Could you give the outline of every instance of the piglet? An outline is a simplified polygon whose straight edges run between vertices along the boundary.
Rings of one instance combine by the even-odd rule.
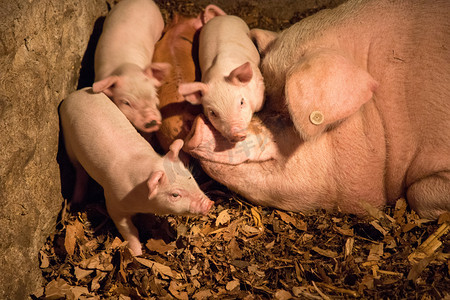
[[[179,91],[191,104],[202,104],[205,114],[214,127],[231,142],[237,142],[245,139],[247,127],[254,112],[258,111],[262,108],[264,100],[264,87],[263,78],[259,69],[260,56],[256,47],[249,36],[249,28],[243,20],[236,16],[224,15],[211,20],[201,29],[199,45],[199,62],[202,75],[202,82],[193,82],[180,85]]]
[[[161,36],[164,25],[160,10],[152,0],[122,0],[112,9],[105,21],[95,54],[95,82],[92,89],[96,93],[102,92],[112,99],[113,101],[137,129],[143,132],[152,132],[158,130],[161,122],[161,116],[158,108],[159,102],[156,90],[161,84],[170,69],[170,65],[166,63],[151,63],[155,44]]]
[[[187,82],[194,81],[196,77],[196,66],[193,57],[193,53],[198,47],[198,30],[207,22],[216,16],[225,14],[220,8],[214,5],[208,5],[203,13],[201,13],[196,17],[186,17],[175,13],[172,21],[167,27],[161,40],[156,43],[153,59],[154,63],[168,63],[173,66],[170,71],[164,82],[158,91],[160,102],[160,109],[162,116],[162,123],[160,128],[156,133],[156,137],[161,147],[164,151],[168,151],[170,146],[175,139],[184,139],[190,130],[195,116],[201,113],[201,108],[195,104],[195,106],[185,101],[183,96],[178,93],[178,86],[183,82]],[[189,156],[181,151],[180,156],[185,162],[189,162]]]
[[[131,218],[135,213],[174,214],[207,214],[213,203],[205,195],[199,188],[194,178],[178,158],[179,151],[183,145],[183,140],[175,140],[172,144],[168,153],[164,157],[159,156],[110,100],[103,94],[95,94],[90,87],[73,93],[60,105],[60,114],[63,133],[67,153],[77,171],[77,178],[82,180],[77,181],[74,194],[80,193],[83,174],[88,174],[103,187],[107,210],[119,231],[135,255],[141,255],[142,251],[137,228],[133,224]]]

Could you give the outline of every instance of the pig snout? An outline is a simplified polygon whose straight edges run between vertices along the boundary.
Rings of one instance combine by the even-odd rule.
[[[232,143],[227,139],[208,122],[205,119],[201,114],[195,119],[191,130],[185,139],[184,150],[189,153],[194,154],[192,153],[202,154],[202,156],[208,156],[208,154],[214,154],[214,150],[220,150],[229,149],[234,147],[234,143]],[[221,149],[217,149],[218,146]]]
[[[151,129],[149,130],[155,129],[155,131],[158,130],[161,124],[161,121],[153,120],[151,120],[151,121],[144,124],[144,128],[147,129]]]
[[[198,196],[196,199],[191,202],[190,209],[190,213],[195,214],[201,214],[205,215],[208,213],[212,206],[214,202],[205,196],[201,195],[203,196]]]
[[[143,132],[150,133],[156,131],[158,131],[162,123],[161,120],[161,114],[157,111],[153,111],[143,115],[140,119],[138,124],[134,124],[139,130]]]
[[[235,143],[245,140],[245,139],[247,135],[246,130],[239,127],[232,127],[230,131],[230,135],[231,136],[227,137],[229,141]]]

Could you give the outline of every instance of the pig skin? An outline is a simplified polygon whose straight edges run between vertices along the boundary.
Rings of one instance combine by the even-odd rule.
[[[249,35],[249,29],[246,23],[237,16],[223,15],[213,19],[201,29],[199,41],[199,62],[203,81],[183,84],[178,89],[186,98],[186,100],[194,104],[202,104],[205,114],[216,129],[230,141],[237,142],[245,138],[247,127],[254,112],[258,111],[262,108],[264,101],[264,82],[259,68],[260,58],[259,54]]]
[[[199,121],[184,149],[200,159],[202,166],[209,175],[255,203],[293,211],[307,211],[321,208],[359,214],[366,213],[361,204],[365,202],[378,208],[404,196],[412,208],[424,218],[433,219],[450,210],[450,52],[450,1],[351,1],[332,10],[325,10],[301,21],[280,33],[272,35],[272,41],[263,30],[254,29],[251,34],[264,48],[261,69],[265,79],[267,99],[264,111],[252,121],[261,133],[260,139],[271,149],[265,149],[264,160],[256,161],[242,156],[231,161],[224,152],[216,154],[216,150],[229,148],[221,140],[210,141],[213,129]],[[252,146],[251,151],[262,152],[262,147]],[[259,153],[253,153],[251,157],[258,157]]]
[[[155,44],[160,38],[164,25],[164,21],[157,5],[152,0],[121,0],[111,11],[106,18],[101,35],[99,39],[95,54],[95,81],[93,85],[94,92],[102,92],[112,99],[119,108],[137,129],[145,133],[157,131],[161,122],[161,116],[158,108],[159,100],[155,89],[160,86],[170,69],[170,65],[166,63],[151,63]]]
[[[174,214],[206,214],[213,204],[199,188],[194,178],[177,157],[183,143],[182,139],[173,142],[168,153],[163,157],[159,156],[119,110],[103,93],[96,94],[89,88],[73,92],[62,103],[60,107],[61,124],[67,153],[77,172],[77,180],[74,195],[84,188],[85,179],[88,174],[103,187],[108,212],[119,231],[135,255],[141,255],[142,251],[137,228],[133,224],[131,218],[135,213]]]
[[[196,64],[193,57],[198,47],[198,30],[207,22],[216,16],[225,14],[220,8],[214,5],[208,5],[203,12],[196,17],[187,17],[177,14],[175,14],[171,23],[166,27],[162,38],[156,43],[153,58],[153,62],[160,63],[169,63],[172,67],[164,82],[158,90],[162,119],[160,128],[155,134],[159,144],[166,153],[173,141],[177,139],[184,139],[190,130],[195,117],[201,112],[201,107],[189,103],[185,101],[183,96],[178,92],[178,88],[181,83],[195,81],[196,77]],[[183,152],[179,155],[186,164],[189,160],[189,156]]]

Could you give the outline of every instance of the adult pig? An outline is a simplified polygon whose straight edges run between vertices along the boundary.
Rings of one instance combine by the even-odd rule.
[[[216,129],[230,141],[235,142],[242,140],[246,137],[247,126],[254,112],[258,111],[262,108],[264,100],[264,82],[259,68],[260,58],[258,51],[249,36],[249,28],[243,20],[236,16],[224,15],[210,20],[201,30],[199,41],[199,62],[202,75],[202,82],[193,82],[180,85],[179,92],[186,97],[186,100],[193,104],[202,104],[205,114]]]
[[[206,214],[209,210],[212,203],[199,188],[195,180],[178,158],[178,154],[183,144],[183,140],[177,140],[173,142],[168,153],[163,157],[159,156],[110,100],[103,94],[94,94],[91,89],[83,89],[70,94],[68,98],[63,101],[60,108],[61,123],[67,152],[77,171],[77,178],[83,177],[86,172],[103,187],[108,212],[124,239],[128,241],[130,248],[136,256],[142,254],[141,246],[137,230],[130,218],[137,213],[172,214],[199,213]],[[76,189],[82,189],[82,180],[76,183]]]
[[[161,116],[158,108],[159,102],[156,90],[161,84],[169,70],[170,65],[166,63],[151,63],[155,44],[161,36],[164,25],[160,10],[152,0],[122,0],[113,8],[106,18],[101,35],[99,39],[95,54],[95,82],[93,86],[93,92],[104,92],[119,108],[136,128],[143,132],[152,132],[158,130],[161,120]]]
[[[214,5],[208,5],[203,12],[196,17],[186,17],[179,14],[175,14],[171,22],[165,30],[162,38],[156,43],[153,58],[153,62],[160,63],[169,63],[172,67],[164,82],[158,91],[160,103],[159,107],[162,117],[160,129],[156,133],[156,137],[162,149],[167,152],[173,141],[177,139],[184,139],[189,131],[196,116],[201,112],[201,108],[195,104],[195,106],[185,101],[183,96],[178,92],[178,88],[181,83],[195,81],[196,77],[196,65],[193,58],[193,53],[197,53],[198,49],[198,30],[207,22],[216,16],[225,14],[220,8]],[[184,161],[188,161],[189,157],[183,151],[180,154]]]
[[[362,201],[378,207],[405,196],[412,208],[425,218],[434,218],[450,209],[450,57],[449,47],[450,37],[450,1],[401,1],[376,0],[370,1],[350,1],[332,10],[325,10],[288,28],[269,44],[262,63],[262,71],[266,80],[267,108],[255,122],[253,135],[258,136],[259,143],[244,141],[229,151],[204,122],[197,122],[194,133],[187,147],[200,158],[204,168],[211,176],[256,203],[294,211],[304,211],[321,208],[336,209],[351,213],[363,213]],[[243,150],[257,152],[250,155],[241,155]],[[257,37],[264,31],[257,31],[252,34]]]

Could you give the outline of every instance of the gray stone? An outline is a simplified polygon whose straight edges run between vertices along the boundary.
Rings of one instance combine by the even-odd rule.
[[[59,126],[57,107],[61,100],[76,89],[82,58],[85,51],[96,20],[107,12],[106,1],[94,0],[0,0],[0,254],[0,299],[25,299],[42,285],[42,276],[39,266],[38,254],[46,239],[55,227],[57,215],[61,209],[62,201],[59,168],[56,160]]]

